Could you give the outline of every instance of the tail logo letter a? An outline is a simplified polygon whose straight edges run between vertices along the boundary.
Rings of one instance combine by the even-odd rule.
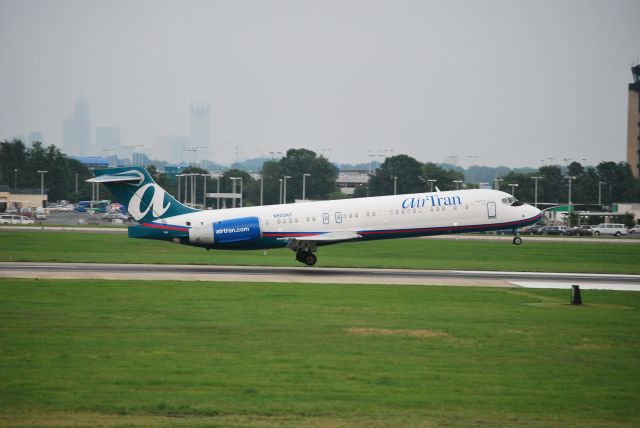
[[[149,183],[136,190],[129,202],[128,210],[135,220],[138,221],[146,216],[151,209],[154,219],[161,216],[170,208],[170,203],[163,207],[164,201],[165,191],[155,183]],[[142,198],[145,192],[150,186],[153,190],[153,195],[151,200],[144,211],[141,211]]]

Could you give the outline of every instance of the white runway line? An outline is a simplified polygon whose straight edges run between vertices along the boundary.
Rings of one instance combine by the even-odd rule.
[[[622,291],[640,291],[640,284],[618,284],[596,283],[585,283],[575,282],[569,283],[547,282],[542,282],[538,281],[532,282],[524,282],[518,281],[509,283],[521,287],[526,288],[549,289],[571,289],[571,285],[579,285],[582,290],[599,290]]]

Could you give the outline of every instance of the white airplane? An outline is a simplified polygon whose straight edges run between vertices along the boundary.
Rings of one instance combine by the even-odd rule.
[[[316,252],[318,246],[357,240],[371,240],[512,229],[516,235],[512,242],[518,246],[523,241],[517,234],[518,228],[538,222],[542,217],[542,211],[530,205],[517,201],[513,196],[501,191],[476,189],[361,198],[215,210],[197,210],[183,205],[155,183],[147,171],[141,166],[95,170],[96,177],[86,181],[105,184],[139,224],[128,228],[128,237],[135,238],[164,240],[211,249],[262,249],[286,247],[294,251],[298,261],[310,266],[317,262]]]

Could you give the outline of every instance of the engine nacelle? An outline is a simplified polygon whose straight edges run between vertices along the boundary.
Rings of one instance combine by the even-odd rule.
[[[224,220],[198,227],[194,227],[189,230],[189,244],[201,246],[220,245],[230,245],[246,243],[261,239],[261,234],[260,223],[258,217],[245,217],[234,219]]]
[[[233,244],[249,242],[259,240],[261,237],[260,223],[258,217],[247,217],[235,219],[225,220],[213,224],[214,244]]]

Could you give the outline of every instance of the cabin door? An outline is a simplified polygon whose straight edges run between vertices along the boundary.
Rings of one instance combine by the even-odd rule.
[[[495,219],[496,217],[496,203],[492,201],[487,203],[487,207],[488,217],[490,219]]]

